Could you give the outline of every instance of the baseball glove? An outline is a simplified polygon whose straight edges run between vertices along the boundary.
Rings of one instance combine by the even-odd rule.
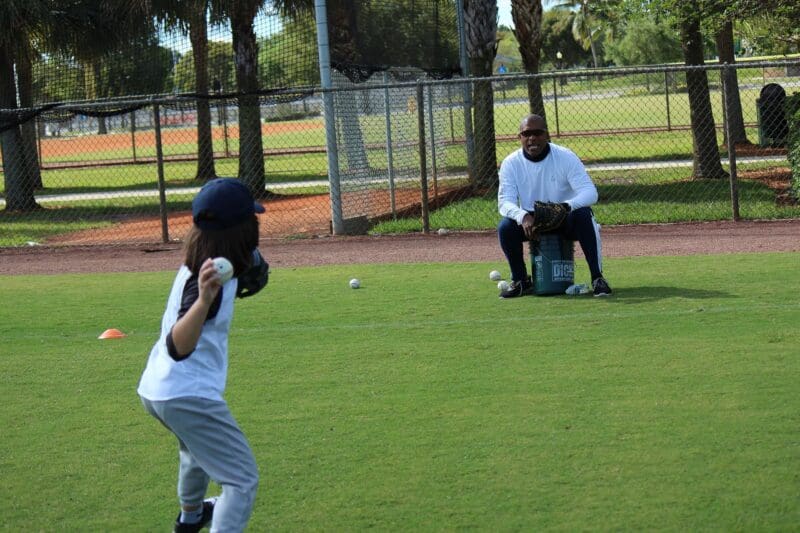
[[[536,201],[534,205],[534,209],[533,216],[534,220],[533,227],[535,233],[546,233],[558,231],[564,223],[569,212],[569,204],[565,203],[544,202]]]
[[[268,283],[269,273],[269,265],[257,249],[253,249],[253,263],[250,268],[238,277],[238,283],[236,295],[239,299],[251,296],[259,292]]]

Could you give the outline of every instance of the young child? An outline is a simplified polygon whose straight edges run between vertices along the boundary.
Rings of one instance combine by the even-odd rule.
[[[179,468],[177,490],[182,509],[174,525],[174,532],[197,532],[210,523],[212,531],[243,531],[250,516],[258,484],[257,466],[249,444],[230,412],[224,398],[228,361],[228,337],[233,311],[235,296],[249,296],[267,284],[268,266],[258,251],[258,220],[255,214],[264,212],[264,208],[254,201],[248,189],[236,179],[219,178],[205,184],[192,202],[193,224],[184,245],[185,259],[175,278],[162,320],[160,337],[152,349],[138,387],[138,392],[146,410],[177,437],[179,446]],[[234,277],[223,285],[211,259],[222,256],[228,258],[234,266]],[[210,478],[222,487],[221,497],[204,500]],[[256,272],[256,287],[244,288],[239,278],[252,278]]]

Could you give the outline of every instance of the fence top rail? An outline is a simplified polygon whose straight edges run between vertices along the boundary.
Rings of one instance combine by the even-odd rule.
[[[703,65],[666,64],[628,67],[571,69],[555,70],[533,74],[527,73],[495,75],[484,77],[455,77],[447,79],[429,79],[406,82],[354,84],[346,87],[320,88],[315,88],[315,93],[330,93],[360,91],[384,89],[410,89],[418,85],[429,86],[460,85],[477,81],[488,81],[492,82],[525,80],[534,79],[557,79],[567,77],[587,76],[596,77],[615,75],[625,75],[672,72],[682,72],[698,70],[711,71],[729,69],[762,68],[795,66],[800,67],[800,57],[795,59],[763,61],[740,61],[732,64],[709,62]]]
[[[311,95],[322,90],[315,87],[295,87],[257,91],[250,93],[227,93],[213,94],[185,93],[142,95],[137,95],[89,100],[74,100],[43,103],[31,108],[0,108],[0,114],[6,113],[16,115],[31,112],[37,112],[45,108],[49,110],[63,109],[69,111],[95,109],[106,109],[110,107],[129,107],[154,105],[175,106],[198,100],[234,100],[241,96],[260,96],[274,98],[279,97],[303,95]]]
[[[582,76],[597,77],[615,75],[627,75],[693,71],[698,70],[711,71],[729,69],[740,69],[763,68],[795,66],[800,67],[800,58],[794,59],[767,61],[740,61],[733,63],[714,63],[708,62],[703,65],[668,64],[628,67],[568,69],[555,70],[533,74],[527,73],[495,75],[486,77],[455,78],[446,80],[424,81],[423,84],[437,85],[444,84],[461,84],[467,81],[471,82],[478,81],[510,81],[534,79],[553,79]]]

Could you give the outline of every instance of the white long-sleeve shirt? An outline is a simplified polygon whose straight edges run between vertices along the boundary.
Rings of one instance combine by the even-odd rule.
[[[550,143],[550,152],[541,162],[532,162],[524,156],[522,148],[516,150],[503,160],[499,172],[498,207],[501,216],[512,218],[520,225],[526,213],[533,211],[534,201],[567,202],[572,210],[596,204],[598,197],[597,189],[590,178],[582,162],[575,153],[564,147]]]

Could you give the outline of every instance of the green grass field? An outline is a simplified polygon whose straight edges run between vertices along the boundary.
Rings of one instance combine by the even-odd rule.
[[[500,302],[489,269],[507,270],[499,263],[367,265],[275,269],[265,293],[238,303],[232,331],[227,401],[253,446],[262,475],[251,531],[618,530],[647,531],[791,531],[800,523],[800,360],[798,252],[709,256],[606,259],[605,271],[616,292],[611,298],[533,297]],[[155,341],[173,272],[0,277],[0,377],[5,404],[0,414],[0,469],[5,503],[0,531],[167,531],[174,519],[177,448],[173,438],[142,410],[134,390],[151,345]],[[125,331],[127,338],[101,341],[96,336],[111,326]],[[583,261],[576,263],[576,281],[587,281]],[[359,291],[347,287],[352,276],[363,280]]]

